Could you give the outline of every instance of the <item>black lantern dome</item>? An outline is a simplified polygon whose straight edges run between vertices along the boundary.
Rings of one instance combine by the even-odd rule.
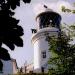
[[[45,7],[45,11],[44,11],[39,14],[38,15],[36,18],[36,20],[39,20],[39,29],[45,28],[48,27],[53,27],[60,28],[61,16],[57,13],[55,12],[51,9],[47,8],[47,6],[43,6]]]

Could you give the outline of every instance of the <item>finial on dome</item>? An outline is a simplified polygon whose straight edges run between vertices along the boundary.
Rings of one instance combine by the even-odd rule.
[[[49,8],[45,5],[44,6],[45,8]]]

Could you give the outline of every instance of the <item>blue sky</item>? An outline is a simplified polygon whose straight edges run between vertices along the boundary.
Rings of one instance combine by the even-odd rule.
[[[36,28],[36,22],[35,18],[34,7],[36,7],[38,4],[43,3],[47,3],[49,7],[49,4],[54,3],[58,3],[56,2],[60,1],[60,4],[62,4],[61,1],[68,1],[70,3],[75,2],[75,0],[36,0],[32,0],[30,4],[25,4],[22,2],[21,1],[21,6],[16,8],[18,9],[15,10],[16,13],[14,17],[17,17],[15,18],[20,19],[19,25],[21,25],[23,27],[24,31],[24,36],[22,36],[24,42],[24,46],[20,48],[21,47],[18,48],[17,46],[14,51],[10,51],[9,49],[9,52],[12,58],[16,59],[17,63],[19,67],[23,66],[26,60],[28,63],[32,63],[33,61],[33,47],[31,43],[31,39],[32,33],[31,32],[31,28]],[[65,13],[60,13],[62,17],[62,22],[65,22],[69,24],[70,22],[70,24],[75,22],[75,15],[66,13],[64,14]],[[55,4],[54,7],[56,7]],[[57,9],[59,8],[54,8]]]

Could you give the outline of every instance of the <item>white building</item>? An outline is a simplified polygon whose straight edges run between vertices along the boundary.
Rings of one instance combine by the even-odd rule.
[[[36,17],[37,25],[37,29],[35,30],[36,29],[32,29],[33,36],[32,34],[32,41],[31,39],[34,49],[34,72],[43,72],[41,71],[47,72],[48,70],[48,60],[50,56],[48,42],[46,40],[47,36],[53,36],[58,37],[58,35],[60,31],[60,26],[61,16],[57,13],[53,11],[51,10],[53,9],[48,9],[47,6],[44,5],[44,11],[40,12]]]
[[[2,61],[3,63],[3,70],[1,74],[0,72],[0,75],[6,75],[11,74],[15,74],[19,71],[18,70],[17,64],[15,59],[12,59],[8,61]]]

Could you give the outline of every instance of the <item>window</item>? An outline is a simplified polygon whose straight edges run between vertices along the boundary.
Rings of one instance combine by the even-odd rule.
[[[46,51],[43,51],[42,54],[42,58],[46,58]]]
[[[44,73],[44,67],[41,67],[41,72]]]

